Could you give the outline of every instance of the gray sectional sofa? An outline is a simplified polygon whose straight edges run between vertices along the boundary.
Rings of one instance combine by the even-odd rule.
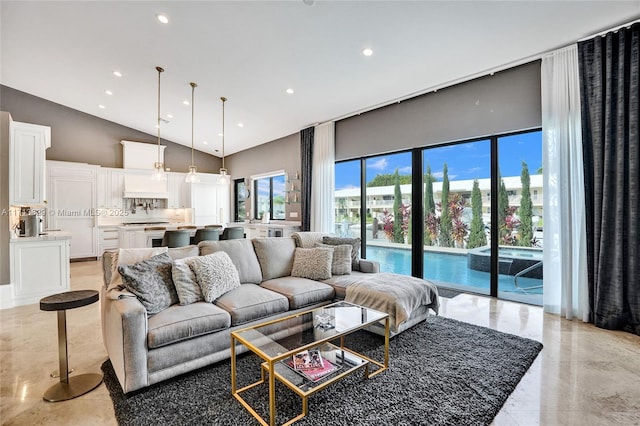
[[[350,286],[360,285],[378,274],[379,264],[358,257],[350,252],[346,271],[344,257],[347,244],[321,244],[324,237],[314,233],[302,233],[294,238],[265,238],[202,242],[198,245],[172,249],[167,248],[115,250],[103,254],[104,285],[101,296],[102,333],[108,355],[124,392],[128,393],[230,357],[230,333],[235,330],[318,307],[346,297]],[[428,295],[419,300],[402,323],[392,325],[396,333],[426,319],[430,308],[437,313],[438,305],[437,289],[429,284]],[[139,265],[157,267],[173,275],[171,298],[164,301],[149,300],[149,294],[163,284],[154,283]],[[218,295],[215,288],[203,286],[204,277],[212,281],[235,282]],[[404,282],[411,277],[395,275],[393,279]],[[328,267],[324,260],[317,261],[317,257],[330,258]],[[142,291],[135,286],[136,281],[143,286]],[[247,349],[238,346],[240,352]]]

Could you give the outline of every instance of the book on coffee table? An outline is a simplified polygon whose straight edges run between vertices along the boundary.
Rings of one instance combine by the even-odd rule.
[[[300,370],[293,368],[293,360],[286,360],[285,364],[301,375],[308,379],[312,381],[317,381],[321,379],[327,375],[332,373],[340,369],[340,367],[336,365],[325,359],[323,359],[322,362],[323,363],[322,367],[309,369]]]
[[[292,356],[293,369],[297,370],[307,370],[321,368],[323,367],[323,360],[319,350],[315,349],[308,350],[302,351]]]

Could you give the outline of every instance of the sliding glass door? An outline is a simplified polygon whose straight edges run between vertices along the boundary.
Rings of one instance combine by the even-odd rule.
[[[497,139],[500,172],[498,202],[499,244],[499,265],[498,294],[500,298],[542,305],[543,277],[543,192],[541,132],[531,132],[501,137]]]
[[[336,234],[349,237],[360,237],[364,241],[362,256],[380,262],[382,271],[423,277],[445,288],[495,296],[506,299],[542,305],[543,190],[542,182],[541,131],[532,131],[518,134],[467,141],[336,163]]]
[[[491,169],[491,141],[487,139],[476,141],[423,149],[423,189],[424,258],[423,277],[436,282],[439,286],[490,295],[491,241],[490,225]]]

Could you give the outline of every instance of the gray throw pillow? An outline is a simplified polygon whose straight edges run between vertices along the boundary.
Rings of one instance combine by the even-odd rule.
[[[191,268],[191,263],[199,256],[193,256],[174,260],[172,267],[172,278],[180,301],[180,305],[186,305],[204,300],[201,290],[196,278],[195,274]]]
[[[350,238],[338,237],[325,236],[323,239],[323,244],[336,245],[350,244],[352,247],[351,255],[352,263],[352,270],[359,271],[359,259],[360,261],[359,252],[361,244],[361,238]]]
[[[315,247],[333,248],[332,271],[331,269],[332,275],[346,275],[351,274],[352,266],[352,259],[351,257],[352,247],[350,244],[346,244],[333,246],[325,244],[320,243],[316,243]]]
[[[172,258],[166,253],[162,253],[140,262],[129,265],[122,265],[118,267],[125,288],[137,297],[150,315],[157,313],[179,302],[175,287],[172,280]]]
[[[294,258],[291,276],[306,278],[314,280],[331,279],[331,269],[333,254],[333,249],[325,248],[296,248]]]
[[[203,297],[206,302],[212,302],[224,294],[241,286],[238,272],[230,257],[224,252],[217,252],[215,253],[198,257],[191,262],[190,266],[193,271],[202,292]]]

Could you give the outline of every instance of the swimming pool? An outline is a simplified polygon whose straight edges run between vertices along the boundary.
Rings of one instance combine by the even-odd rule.
[[[439,283],[446,287],[465,289],[469,291],[485,294],[489,294],[490,276],[488,272],[479,271],[468,268],[467,263],[467,256],[463,254],[453,254],[429,251],[424,251],[424,278]],[[366,249],[367,259],[380,261],[381,272],[390,272],[411,275],[411,250],[379,246],[373,246],[367,245]],[[522,290],[515,287],[514,282],[514,276],[499,274],[498,279],[499,292],[518,294],[524,294]],[[518,277],[518,287],[525,287],[542,286],[542,279]],[[540,302],[528,301],[531,303],[542,304],[542,287],[526,291],[527,295],[535,295]],[[508,294],[505,298],[511,298]]]

